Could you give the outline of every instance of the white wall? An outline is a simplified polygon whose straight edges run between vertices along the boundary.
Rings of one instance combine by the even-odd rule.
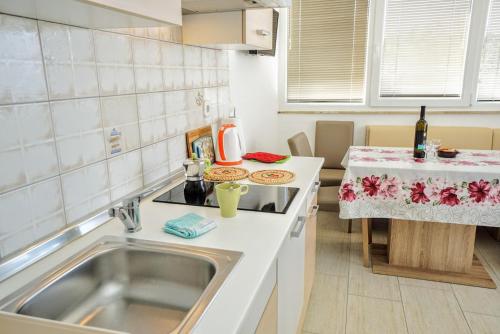
[[[247,148],[248,152],[257,151],[267,151],[274,152],[278,149],[280,140],[278,134],[278,116],[277,112],[278,108],[277,87],[277,57],[260,56],[252,55],[244,52],[236,51],[229,53],[230,77],[230,85],[232,101],[236,109],[236,116],[242,119]]]

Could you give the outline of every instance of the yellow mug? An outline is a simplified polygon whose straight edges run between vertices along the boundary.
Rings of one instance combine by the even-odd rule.
[[[239,184],[235,183],[222,183],[215,186],[217,200],[221,211],[221,216],[226,218],[230,218],[236,216],[238,204],[240,199],[240,196],[248,193],[248,185]]]

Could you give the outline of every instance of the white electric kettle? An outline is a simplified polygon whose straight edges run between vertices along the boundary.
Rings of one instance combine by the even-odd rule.
[[[217,138],[216,163],[223,166],[229,166],[238,165],[242,163],[242,157],[241,146],[236,125],[232,124],[222,124],[217,133]]]

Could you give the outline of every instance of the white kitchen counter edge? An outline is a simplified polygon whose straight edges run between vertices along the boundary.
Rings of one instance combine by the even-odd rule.
[[[0,284],[0,299],[13,292],[34,278],[51,269],[58,264],[105,235],[112,235],[179,244],[233,250],[243,252],[243,257],[231,273],[195,328],[193,333],[245,333],[245,319],[254,301],[258,296],[257,294],[273,264],[284,240],[289,232],[302,205],[308,198],[308,193],[323,164],[323,158],[294,157],[284,164],[263,164],[245,161],[243,167],[251,171],[262,169],[287,169],[296,173],[296,179],[286,186],[301,188],[286,215],[244,211],[239,211],[237,217],[225,220],[219,216],[219,209],[159,203],[153,203],[152,199],[179,183],[170,185],[150,196],[141,203],[141,213],[143,225],[142,231],[132,234],[124,233],[122,224],[116,220],[111,221],[8,279]],[[215,219],[220,222],[216,229],[198,238],[187,240],[163,233],[161,228],[166,220],[180,216],[188,212],[194,212]],[[240,183],[251,183],[247,179]]]

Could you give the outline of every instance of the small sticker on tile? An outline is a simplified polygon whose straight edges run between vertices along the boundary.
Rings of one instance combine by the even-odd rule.
[[[114,128],[113,128],[110,135],[109,142],[111,145],[111,155],[119,153],[122,151],[121,144],[120,145],[121,137],[122,133]]]

